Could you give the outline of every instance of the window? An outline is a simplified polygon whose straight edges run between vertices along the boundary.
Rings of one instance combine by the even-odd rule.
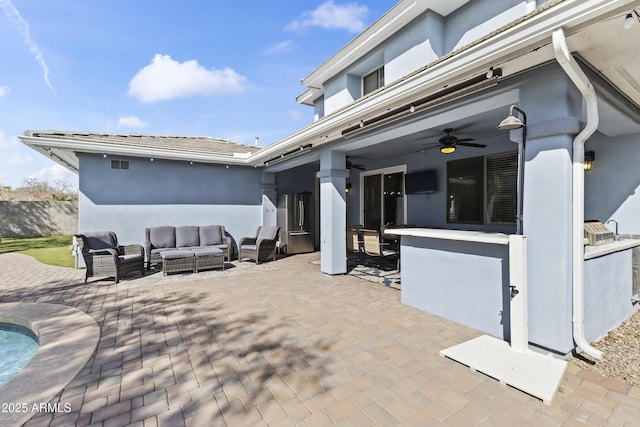
[[[447,221],[451,223],[492,224],[501,224],[510,225],[516,223],[517,177],[517,151],[488,156],[483,156],[447,162],[447,192],[448,196],[447,215]]]
[[[363,77],[363,96],[368,94],[376,90],[384,85],[384,67],[381,67],[368,74]]]
[[[113,169],[117,169],[128,170],[129,168],[129,161],[123,160],[111,160],[111,168]]]

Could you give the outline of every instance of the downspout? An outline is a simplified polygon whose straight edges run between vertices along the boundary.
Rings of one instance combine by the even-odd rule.
[[[584,228],[584,143],[597,129],[599,120],[596,94],[594,88],[569,51],[563,29],[559,28],[553,32],[552,37],[554,51],[556,59],[564,71],[582,94],[586,103],[587,123],[583,130],[574,138],[572,148],[572,176],[573,186],[572,203],[573,213],[572,236],[572,261],[573,319],[573,334],[576,345],[589,355],[600,360],[604,354],[588,343],[584,335]]]

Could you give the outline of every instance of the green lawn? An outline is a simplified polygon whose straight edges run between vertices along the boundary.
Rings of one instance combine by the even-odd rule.
[[[74,260],[69,249],[72,244],[72,236],[51,236],[49,237],[23,238],[2,238],[0,245],[0,253],[15,252],[32,256],[42,263],[50,265],[74,268]]]

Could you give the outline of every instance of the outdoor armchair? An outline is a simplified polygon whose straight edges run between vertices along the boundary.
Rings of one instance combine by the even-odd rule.
[[[255,237],[248,237],[242,238],[239,242],[239,260],[246,259],[254,259],[257,265],[261,259],[271,258],[275,261],[277,239],[279,235],[280,227],[270,226],[262,226],[257,228],[256,235]]]
[[[130,245],[122,246],[118,244],[117,238],[115,233],[110,231],[94,231],[75,235],[78,246],[86,265],[85,284],[86,284],[88,277],[100,276],[105,277],[114,277],[117,284],[123,275],[138,271],[143,275],[144,273],[144,248],[140,245]]]

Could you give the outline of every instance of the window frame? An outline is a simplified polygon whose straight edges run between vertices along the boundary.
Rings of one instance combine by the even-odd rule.
[[[110,162],[110,168],[113,170],[129,170],[130,168],[130,164],[129,160],[111,159]]]
[[[378,67],[370,72],[362,76],[361,81],[361,88],[362,96],[365,96],[383,87],[385,83],[384,78],[385,78],[384,73],[384,64],[383,66]],[[370,76],[376,74],[376,88],[369,91],[365,93],[365,80]]]
[[[517,198],[517,163],[518,159],[517,150],[509,150],[509,151],[465,158],[452,160],[446,162],[446,197],[445,212],[447,224],[462,224],[486,226],[516,226],[516,206],[515,201]],[[470,220],[461,220],[455,219],[457,207],[451,205],[451,198],[453,191],[450,186],[450,181],[452,178],[450,175],[452,163],[472,162],[481,159],[482,167],[482,172],[476,175],[483,177],[480,186],[482,193],[479,198],[482,200],[482,211],[479,218]],[[489,213],[489,193],[490,187],[488,166],[490,159],[498,159],[502,157],[506,159],[511,156],[515,159],[516,163],[512,168],[504,168],[502,171],[508,170],[513,176],[513,182],[509,182],[509,187],[513,186],[513,206],[507,208],[513,210],[512,221],[493,221],[488,217]],[[508,215],[501,215],[505,219]],[[500,208],[504,207],[501,203]]]
[[[359,223],[364,225],[365,219],[365,191],[364,193],[365,185],[365,177],[372,175],[381,175],[382,182],[384,182],[384,176],[392,174],[401,173],[406,176],[407,172],[407,164],[402,164],[400,165],[365,171],[360,172],[359,177]],[[403,178],[403,222],[406,223],[407,219],[407,198],[404,192],[404,175]],[[380,197],[381,201],[384,200],[384,185],[382,185],[380,191]],[[384,218],[384,206],[381,206],[381,222]]]

